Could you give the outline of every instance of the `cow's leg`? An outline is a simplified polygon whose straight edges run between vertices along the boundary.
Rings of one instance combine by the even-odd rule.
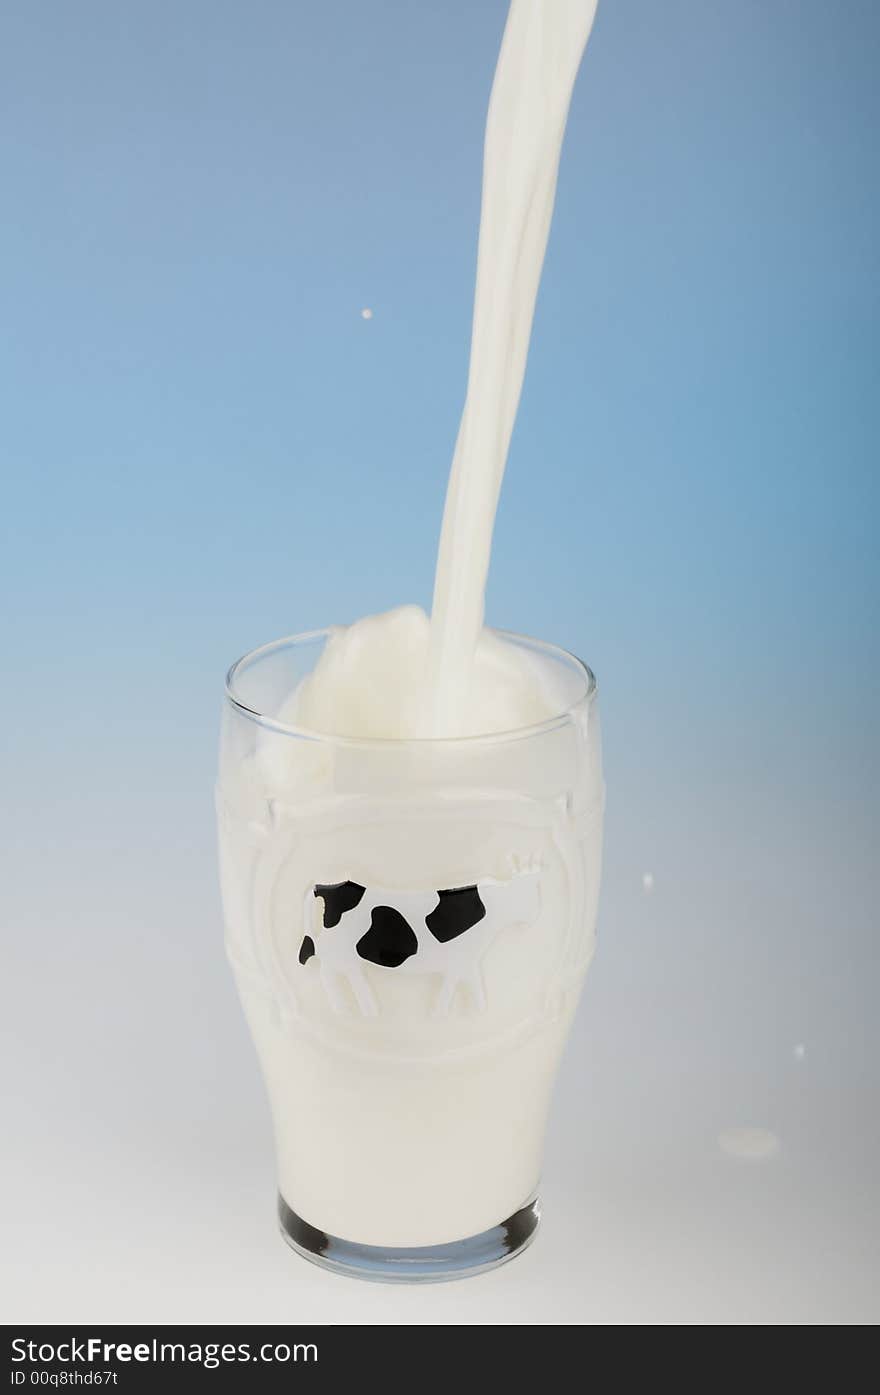
[[[375,1017],[379,1015],[379,1011],[375,996],[362,970],[358,966],[353,966],[346,971],[345,976],[355,998],[362,1016]]]
[[[478,961],[473,967],[465,980],[466,987],[473,1001],[475,1009],[479,1012],[484,1012],[487,1006],[484,982],[480,965]]]
[[[322,986],[333,1012],[338,1015],[344,1015],[347,1007],[344,996],[340,991],[338,981],[339,971],[320,960],[320,979]]]
[[[456,975],[445,970],[441,977],[440,987],[432,1009],[432,1016],[437,1017],[447,1017],[450,1013],[453,999],[459,981]]]
[[[373,1017],[378,1016],[378,1006],[370,986],[358,965],[349,963],[328,965],[322,963],[320,970],[321,982],[333,1012],[342,1016],[350,1014],[350,1006],[345,994],[341,990],[341,981],[347,984],[355,1000],[358,1010],[362,1015]]]

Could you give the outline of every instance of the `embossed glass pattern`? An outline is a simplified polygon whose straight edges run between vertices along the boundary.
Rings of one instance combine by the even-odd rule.
[[[319,1262],[380,1278],[441,1278],[492,1266],[519,1250],[534,1234],[543,1137],[554,1076],[594,946],[604,799],[595,680],[582,663],[557,648],[515,636],[502,636],[551,674],[561,702],[557,717],[518,731],[463,739],[388,741],[324,737],[289,726],[277,716],[296,685],[314,666],[328,636],[318,633],[275,642],[241,659],[228,674],[217,791],[221,875],[227,948],[266,1082],[274,1125],[282,1227],[290,1243]]]

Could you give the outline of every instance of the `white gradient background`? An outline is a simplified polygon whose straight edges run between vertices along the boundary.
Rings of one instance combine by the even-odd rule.
[[[527,381],[500,514],[488,603],[489,620],[558,641],[584,655],[600,677],[609,799],[600,945],[556,1094],[543,1191],[546,1221],[533,1249],[495,1275],[419,1290],[358,1285],[303,1264],[276,1237],[269,1121],[253,1053],[222,954],[211,806],[222,675],[231,658],[266,639],[429,596],[442,497],[464,389],[478,211],[482,123],[506,6],[500,1],[329,3],[9,0],[0,22],[0,360],[3,487],[3,957],[0,1058],[4,1080],[2,1315],[6,1321],[804,1323],[877,1321],[878,1293],[877,601],[878,8],[864,0],[603,0],[574,101]],[[743,1127],[773,1134],[772,1157],[731,1157],[718,1138]]]

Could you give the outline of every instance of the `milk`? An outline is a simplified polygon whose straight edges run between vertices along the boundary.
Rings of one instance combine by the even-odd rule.
[[[267,646],[233,670],[222,742],[218,810],[227,948],[266,1079],[275,1132],[280,1192],[287,1207],[319,1231],[352,1243],[394,1249],[444,1245],[497,1227],[536,1192],[551,1085],[593,948],[604,793],[592,679],[576,661],[549,646],[496,633],[483,626],[483,599],[496,506],[520,392],[572,86],[595,11],[595,0],[513,0],[492,92],[486,131],[482,211],[469,380],[444,513],[431,617],[409,605],[305,641]]]
[[[484,619],[484,596],[496,510],[525,369],[536,297],[551,221],[562,142],[574,81],[595,15],[597,0],[512,0],[487,116],[477,275],[468,388],[446,498],[434,590],[426,731],[434,735],[450,734],[467,728],[466,704],[473,657]]]
[[[434,626],[419,606],[403,606],[334,630],[315,670],[298,686],[280,710],[282,718],[304,728],[336,736],[406,740],[423,737],[426,702],[429,695],[427,682]],[[480,629],[469,661],[468,694],[461,734],[487,734],[508,731],[538,722],[560,711],[565,704],[553,671],[527,652],[507,644],[489,629]]]
[[[370,735],[378,718],[386,736],[450,736],[494,730],[503,711],[510,726],[527,724],[535,710],[527,675],[509,674],[489,692],[481,682],[484,597],[497,506],[524,374],[537,293],[551,221],[562,142],[575,78],[594,18],[597,0],[512,0],[490,99],[485,138],[482,204],[468,386],[448,484],[436,570],[430,632],[417,620],[415,607],[362,621],[326,655],[323,668],[311,679],[307,714],[318,730],[326,730],[344,704],[348,735]],[[401,641],[401,624],[411,630],[411,648]],[[398,705],[398,685],[405,685],[406,704]],[[367,685],[370,698],[349,700]],[[391,720],[399,711],[403,720],[397,728]]]
[[[353,1243],[387,1248],[443,1245],[496,1227],[536,1193],[553,1080],[594,945],[601,851],[603,791],[597,716],[587,678],[575,665],[556,673],[551,662],[528,650],[520,659],[526,669],[545,666],[544,684],[557,689],[569,716],[528,728],[530,735],[461,742],[311,741],[255,725],[235,709],[226,712],[218,806],[227,949],[262,1065],[274,1124],[280,1194],[289,1208],[324,1233]],[[419,933],[420,951],[395,969],[360,959],[355,946],[376,903],[394,907]],[[441,889],[476,885],[487,913],[470,931],[445,945],[426,933],[426,915]],[[364,886],[364,921],[325,926],[315,884]],[[237,690],[262,711],[243,680]],[[301,962],[306,939],[314,950]]]

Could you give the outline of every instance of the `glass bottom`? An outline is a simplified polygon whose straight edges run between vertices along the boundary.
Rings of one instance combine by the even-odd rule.
[[[381,1282],[437,1282],[458,1279],[488,1271],[513,1258],[524,1250],[535,1236],[540,1219],[540,1203],[535,1197],[506,1220],[479,1234],[452,1243],[406,1248],[392,1248],[354,1243],[326,1234],[299,1217],[279,1194],[278,1211],[282,1237],[298,1254],[322,1267],[357,1278]]]

